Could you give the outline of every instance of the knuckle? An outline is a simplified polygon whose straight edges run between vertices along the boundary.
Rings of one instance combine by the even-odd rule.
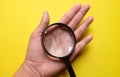
[[[81,41],[81,46],[82,48],[86,46],[84,45],[86,45],[84,41]]]
[[[80,11],[78,14],[79,14],[79,16],[83,17],[85,14],[84,13]]]
[[[76,25],[81,22],[80,21],[77,17],[76,19],[74,19],[73,23]]]
[[[64,15],[63,18],[66,23],[68,20],[70,20],[70,17],[68,15]]]
[[[76,13],[76,11],[71,11],[71,15],[75,15]]]
[[[48,25],[50,23],[48,21],[44,21],[44,24],[42,25]]]

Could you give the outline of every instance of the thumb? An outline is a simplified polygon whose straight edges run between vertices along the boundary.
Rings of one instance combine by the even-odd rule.
[[[48,12],[46,11],[44,11],[43,14],[43,16],[40,22],[40,23],[36,29],[38,32],[42,32],[49,24],[50,19],[49,16]]]

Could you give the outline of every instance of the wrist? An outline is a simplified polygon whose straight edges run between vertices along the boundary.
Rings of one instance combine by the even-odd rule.
[[[14,75],[13,77],[43,77],[38,73],[40,72],[36,72],[38,71],[33,67],[31,66],[33,65],[28,64],[30,63],[24,62],[22,65],[17,71]]]

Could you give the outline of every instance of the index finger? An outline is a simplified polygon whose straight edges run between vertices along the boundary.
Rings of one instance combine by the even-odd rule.
[[[68,24],[77,13],[81,8],[81,4],[79,3],[77,4],[69,11],[58,21],[61,23]]]

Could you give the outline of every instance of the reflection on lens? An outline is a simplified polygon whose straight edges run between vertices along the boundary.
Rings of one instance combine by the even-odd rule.
[[[48,27],[44,33],[44,42],[43,40],[44,46],[45,48],[50,55],[57,57],[63,57],[69,55],[72,51],[74,44],[74,39],[72,33],[68,30],[69,29],[63,26],[62,27],[59,25],[56,25]]]

